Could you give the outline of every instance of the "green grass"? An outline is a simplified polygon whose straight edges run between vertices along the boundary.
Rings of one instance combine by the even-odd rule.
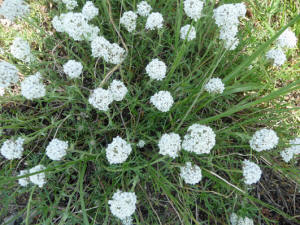
[[[123,101],[111,104],[109,113],[98,112],[87,101],[90,91],[99,86],[105,76],[114,66],[91,57],[91,50],[88,42],[74,42],[66,34],[56,33],[51,26],[51,18],[66,11],[62,4],[41,0],[31,2],[31,17],[11,28],[0,26],[0,44],[6,51],[16,35],[28,40],[38,61],[29,66],[16,60],[7,52],[0,59],[15,63],[24,77],[40,70],[47,85],[47,96],[34,101],[27,101],[20,95],[18,86],[8,89],[4,97],[0,97],[1,107],[1,144],[10,137],[21,136],[25,138],[25,149],[22,160],[0,161],[0,221],[10,215],[23,218],[24,224],[121,224],[109,211],[108,201],[117,189],[136,192],[138,200],[137,209],[134,215],[134,224],[229,224],[229,216],[233,212],[252,218],[259,224],[288,224],[287,221],[300,222],[296,215],[265,200],[256,193],[261,184],[254,185],[249,189],[243,184],[241,167],[243,159],[250,159],[258,163],[265,172],[269,169],[291,183],[300,184],[299,171],[295,160],[288,164],[282,161],[279,154],[285,147],[291,137],[299,136],[299,117],[295,100],[288,101],[284,97],[297,93],[300,87],[299,72],[299,50],[288,50],[288,62],[280,68],[274,68],[264,59],[264,54],[283,30],[289,25],[299,37],[300,27],[299,4],[295,1],[263,0],[248,0],[247,4],[253,15],[241,20],[240,28],[241,42],[236,51],[225,51],[218,39],[218,30],[211,17],[215,5],[209,0],[204,9],[205,16],[194,25],[197,29],[197,41],[183,42],[179,37],[180,27],[191,22],[183,12],[181,0],[149,1],[154,10],[164,14],[165,26],[160,32],[143,30],[146,18],[139,18],[136,34],[130,34],[118,25],[121,12],[135,9],[137,1],[111,1],[112,16],[129,50],[127,58],[104,84],[105,89],[113,79],[121,79],[130,91]],[[211,125],[217,136],[217,143],[209,155],[196,155],[181,151],[179,157],[173,160],[158,154],[157,142],[164,132],[177,132],[182,138],[192,123]],[[254,132],[261,127],[273,128],[281,139],[278,148],[269,152],[251,152],[248,142]],[[105,148],[117,134],[132,144],[133,150],[126,162],[119,165],[108,165],[105,154]],[[47,182],[42,189],[32,185],[24,189],[17,184],[16,176],[21,169],[30,168],[40,163],[46,166]],[[107,2],[103,0],[95,3],[99,10],[99,16],[91,21],[110,42],[121,42],[110,21]],[[189,160],[202,167],[203,179],[199,184],[193,186],[185,184],[179,177],[179,167]],[[57,162],[52,161],[45,156],[45,148],[54,136],[69,142],[70,147],[64,160]],[[170,90],[176,102],[168,113],[158,112],[149,102],[150,96],[160,90]],[[149,61],[157,56],[168,65],[167,77],[162,81],[150,81],[144,70]],[[61,67],[69,59],[79,60],[84,66],[83,79],[69,80],[61,71]],[[226,82],[226,89],[222,95],[211,96],[203,91],[203,86],[210,77],[220,77]],[[141,138],[147,142],[145,148],[140,149],[135,145]],[[221,1],[218,5],[240,1]],[[299,194],[295,194],[295,201],[299,203]],[[86,1],[80,0],[78,10]],[[247,69],[250,64],[254,66],[252,70]]]

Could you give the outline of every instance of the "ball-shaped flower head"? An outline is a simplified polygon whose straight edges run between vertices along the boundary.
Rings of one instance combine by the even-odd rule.
[[[13,84],[17,83],[18,79],[19,79],[18,70],[15,66],[7,62],[3,61],[1,61],[0,64],[0,88],[6,88]]]
[[[18,18],[22,17],[29,13],[30,10],[28,4],[23,0],[4,0],[1,5],[0,8],[0,15],[2,15],[7,19],[13,21]]]
[[[40,172],[42,173],[38,173],[34,175],[31,175],[29,178],[32,183],[38,185],[41,189],[46,182],[46,177],[44,172]],[[29,173],[35,173],[46,169],[46,167],[42,165],[38,165],[34,167],[29,170]]]
[[[110,205],[110,210],[113,215],[121,220],[124,220],[131,216],[135,211],[136,210],[136,206],[137,198],[134,192],[123,192],[119,190],[112,196],[112,199],[108,201],[109,207]]]
[[[214,78],[210,79],[205,85],[204,88],[208,93],[213,94],[219,94],[223,93],[223,92],[225,88],[225,87],[221,79],[219,78]]]
[[[97,109],[103,111],[108,111],[109,107],[109,106],[113,101],[113,97],[112,93],[108,90],[106,90],[102,88],[98,88],[93,91],[93,92],[90,96],[88,100],[90,104],[94,106]]]
[[[184,139],[182,145],[183,149],[189,152],[193,152],[197,154],[205,154],[210,153],[211,150],[214,146],[216,142],[215,137],[216,139],[216,136],[213,130],[209,127],[204,125],[194,124],[188,128],[187,133],[184,137]]]
[[[15,38],[11,46],[10,47],[10,51],[13,56],[18,59],[24,62],[29,63],[31,60],[32,62],[33,57],[31,53],[30,47],[28,42],[25,40],[21,38],[17,37],[18,38]]]
[[[152,10],[152,7],[145,1],[141,1],[137,6],[137,13],[141,16],[145,17],[149,15],[151,10]]]
[[[59,140],[60,139],[55,138],[49,143],[46,149],[46,155],[52,160],[53,160],[57,161],[62,159],[67,153],[68,146],[68,142]]]
[[[190,41],[196,38],[196,31],[195,27],[188,24],[189,25],[186,25],[182,27],[181,26],[180,35],[181,39],[183,39],[183,40],[187,39],[187,41]]]
[[[106,157],[109,163],[112,164],[119,164],[125,162],[130,154],[132,150],[131,145],[121,138],[122,137],[116,136],[118,137],[113,138],[112,144],[111,142],[106,149]]]
[[[249,185],[256,183],[260,180],[262,173],[262,172],[259,166],[256,164],[247,160],[244,160],[243,163],[243,170],[244,182]]]
[[[201,18],[202,12],[202,11],[204,3],[202,1],[198,0],[185,0],[184,3],[184,10],[187,16],[196,21]]]
[[[2,156],[9,160],[18,159],[20,159],[22,156],[24,149],[23,147],[24,139],[19,137],[15,140],[11,139],[10,140],[6,140],[3,144],[0,150]]]
[[[181,139],[179,135],[175,133],[165,133],[167,134],[163,134],[159,141],[158,146],[160,151],[159,152],[160,154],[171,157],[171,158],[175,158],[177,157],[179,152],[181,149]]]
[[[166,75],[167,68],[166,64],[162,61],[161,61],[157,58],[153,59],[152,60],[146,67],[146,72],[151,79],[158,80],[162,80]]]
[[[126,95],[128,91],[128,90],[122,81],[117,80],[113,80],[109,87],[109,91],[110,91],[113,97],[114,101],[122,101]]]
[[[99,12],[98,8],[96,8],[92,1],[87,1],[83,7],[82,9],[82,13],[87,20],[90,20],[97,16]]]
[[[269,50],[266,54],[266,58],[271,61],[273,61],[273,66],[281,66],[285,63],[286,59],[286,56],[282,49],[273,49]]]
[[[187,162],[184,166],[180,168],[180,174],[181,178],[185,181],[185,183],[189,184],[194,185],[200,182],[202,178],[202,172],[199,166],[196,165],[192,166],[191,162]]]
[[[297,46],[297,38],[294,32],[292,31],[288,28],[278,37],[277,42],[277,46],[283,48],[293,48]]]
[[[45,86],[41,81],[41,74],[39,73],[34,74],[36,75],[32,75],[25,78],[21,83],[21,94],[27,99],[31,100],[43,97],[46,95],[46,90]]]
[[[172,106],[174,102],[172,95],[167,91],[159,91],[150,98],[150,102],[160,111],[162,112],[166,112],[169,111]]]
[[[249,142],[251,148],[256,151],[259,152],[260,152],[264,150],[270,150],[276,147],[278,143],[279,139],[275,131],[271,129],[268,129],[264,128],[262,129],[255,132],[255,133]]]
[[[150,30],[161,29],[163,26],[163,20],[164,22],[163,18],[162,14],[161,14],[157,12],[154,12],[150,14],[147,19],[145,28],[148,30]]]
[[[72,79],[77,78],[81,75],[83,67],[81,63],[74,60],[69,60],[68,62],[63,65],[63,67],[64,73],[65,73]]]
[[[127,11],[126,13],[125,11],[120,19],[120,24],[124,26],[128,32],[131,32],[135,31],[136,28],[136,24],[137,14],[132,11]]]

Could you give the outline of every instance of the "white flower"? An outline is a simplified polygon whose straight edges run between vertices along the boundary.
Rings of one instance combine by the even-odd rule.
[[[188,17],[189,17],[195,21],[196,21],[201,18],[202,12],[202,11],[204,3],[202,1],[198,0],[185,0],[184,3],[184,10]]]
[[[19,38],[15,38],[11,46],[10,47],[10,51],[13,56],[18,59],[22,61],[27,63],[31,61],[32,61],[33,57],[31,53],[30,47],[27,41],[22,39],[22,38],[17,37]]]
[[[112,144],[111,142],[106,149],[106,157],[110,164],[117,164],[125,162],[132,150],[131,145],[121,138],[122,137],[116,136],[118,137],[113,138]]]
[[[150,14],[147,19],[145,28],[149,30],[161,29],[163,26],[163,21],[164,21],[162,16],[161,14],[157,12],[154,12]]]
[[[46,155],[52,160],[60,160],[67,154],[66,150],[68,149],[68,142],[59,140],[55,138],[49,143],[46,149]]]
[[[243,173],[245,185],[246,184],[250,185],[256,183],[260,180],[262,173],[262,172],[259,166],[256,164],[247,160],[244,160],[243,163]]]
[[[278,47],[287,48],[295,48],[297,45],[297,38],[294,32],[293,32],[288,28],[281,34],[277,40],[277,45]]]
[[[132,217],[126,217],[126,218],[121,220],[122,225],[132,225],[133,224],[133,220]]]
[[[244,218],[237,215],[238,214],[232,213],[230,217],[230,219],[231,225],[254,225],[253,220],[247,217]]]
[[[196,30],[194,26],[188,25],[184,25],[186,26],[181,27],[180,34],[181,39],[185,40],[186,38],[189,42],[190,41],[196,38]]]
[[[17,140],[11,140],[13,139],[7,140],[5,141],[2,146],[0,150],[2,155],[7,159],[9,160],[16,159],[20,159],[24,150],[23,146],[24,140],[24,139],[19,137]]]
[[[274,148],[277,146],[279,139],[274,130],[264,128],[262,129],[255,132],[255,133],[249,142],[251,148],[256,151],[260,152],[264,150],[269,150]]]
[[[78,62],[74,60],[69,60],[68,62],[63,65],[64,74],[65,72],[70,78],[75,79],[73,78],[77,78],[81,75],[83,67],[81,63],[82,62]]]
[[[139,140],[138,144],[136,145],[140,148],[143,148],[145,145],[145,141],[143,140]]]
[[[135,31],[136,27],[136,24],[137,14],[132,11],[127,11],[126,13],[125,11],[120,19],[120,24],[124,26],[127,30],[129,32]]]
[[[180,174],[181,178],[185,181],[185,183],[194,185],[201,181],[202,177],[202,173],[200,167],[196,165],[192,166],[191,162],[187,162],[184,167],[180,167]]]
[[[41,80],[41,76],[39,72],[38,72],[34,75],[32,75],[25,78],[21,83],[21,94],[27,99],[31,100],[39,98],[44,97],[46,93],[46,89],[44,84],[39,80]]]
[[[67,6],[65,7],[69,10],[73,10],[75,7],[79,6],[78,5],[76,0],[62,0],[62,2]]]
[[[95,89],[88,99],[89,103],[99,110],[104,111],[108,111],[109,103],[110,105],[113,101],[113,97],[110,91],[100,88],[96,88],[98,89]]]
[[[137,13],[141,16],[145,17],[149,15],[151,10],[152,10],[152,7],[145,1],[141,1],[137,6]]]
[[[29,178],[32,183],[38,185],[41,189],[46,182],[45,173],[43,172],[39,173],[38,173],[34,175],[31,175]],[[34,167],[29,170],[29,173],[35,173],[40,171],[46,169],[46,167],[42,165],[38,165]]]
[[[204,89],[211,94],[219,94],[223,93],[223,92],[225,88],[225,87],[221,79],[219,78],[213,78],[211,79],[205,84]]]
[[[3,15],[5,18],[10,20],[13,21],[16,19],[20,17],[23,17],[24,15],[29,13],[29,6],[22,0],[4,0],[1,5],[0,8],[0,15]]]
[[[87,1],[83,7],[82,9],[82,13],[84,17],[88,20],[90,20],[97,16],[99,12],[98,8],[96,8],[92,1]]]
[[[286,56],[284,52],[282,51],[284,50],[278,49],[273,49],[269,50],[266,54],[266,58],[269,60],[272,60],[273,62],[273,66],[280,66],[284,64],[286,60]]]
[[[166,75],[167,66],[166,66],[164,62],[159,60],[160,59],[154,58],[156,59],[152,59],[152,60],[146,67],[146,72],[150,78],[157,80],[162,80]]]
[[[123,192],[119,190],[117,190],[117,192],[113,195],[111,200],[107,201],[110,206],[110,210],[113,215],[122,220],[124,220],[131,216],[135,211],[136,210],[136,206],[137,198],[134,192]]]
[[[29,184],[30,180],[29,181],[29,177],[25,177],[23,178],[19,178],[18,181],[19,185],[25,187]],[[27,170],[21,170],[19,176],[22,176],[27,174],[30,172]]]
[[[280,153],[282,157],[285,162],[289,162],[294,156],[295,155],[300,154],[300,137],[296,138],[292,140],[290,140],[290,144],[291,146],[287,148],[283,151]]]
[[[204,125],[194,124],[188,128],[187,133],[184,137],[184,139],[182,145],[183,149],[189,152],[193,152],[197,154],[211,153],[210,152],[211,150],[214,146],[216,142],[215,139],[216,136],[213,130],[209,127]]]
[[[19,79],[18,70],[15,66],[9,63],[4,61],[0,61],[0,87],[2,88],[6,88],[13,84],[17,83],[18,79]]]
[[[126,95],[128,91],[128,90],[122,81],[117,80],[113,80],[109,87],[109,91],[110,91],[113,97],[113,100],[116,101],[122,101]]]
[[[156,93],[150,98],[150,102],[160,111],[165,112],[169,111],[172,106],[174,102],[172,95],[167,91],[160,91]]]
[[[179,135],[175,133],[171,133],[167,134],[168,133],[164,134],[163,134],[159,141],[158,146],[160,150],[159,152],[160,154],[174,158],[176,158],[177,157],[179,152],[181,149],[181,139]]]
[[[0,87],[0,96],[4,96],[5,92],[5,89]]]

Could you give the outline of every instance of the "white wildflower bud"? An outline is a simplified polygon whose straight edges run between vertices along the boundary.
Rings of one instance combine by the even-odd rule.
[[[231,225],[254,225],[254,224],[253,220],[247,217],[244,218],[237,215],[238,214],[232,213],[230,217],[230,219]]]
[[[18,59],[24,62],[29,63],[31,60],[32,62],[33,57],[31,53],[30,47],[27,41],[22,39],[23,38],[15,38],[11,46],[10,47],[10,51],[13,56]]]
[[[187,16],[196,21],[202,16],[202,11],[204,3],[202,1],[198,0],[185,0],[184,3],[184,10]]]
[[[156,59],[152,59],[152,60],[146,67],[146,72],[150,78],[157,80],[162,80],[166,75],[167,67],[164,62],[159,60],[160,59],[154,58]]]
[[[109,87],[109,91],[110,91],[113,97],[113,100],[116,101],[122,101],[126,95],[128,91],[128,90],[122,81],[117,80],[113,80]]]
[[[129,32],[135,31],[136,27],[136,24],[137,14],[132,11],[127,11],[126,13],[125,11],[120,19],[120,24],[124,26],[127,30]]]
[[[122,137],[116,136],[118,137],[113,138],[112,144],[111,142],[106,149],[106,157],[109,163],[112,164],[119,164],[125,162],[130,154],[132,150],[131,145],[121,138]]]
[[[88,20],[90,20],[97,16],[99,12],[98,8],[96,8],[92,1],[87,1],[83,7],[82,9],[82,13],[84,17]]]
[[[62,0],[62,2],[67,6],[65,7],[69,10],[73,10],[76,6],[77,8],[78,4],[76,0]]]
[[[136,206],[137,198],[134,192],[123,192],[119,190],[112,196],[112,199],[108,201],[108,205],[109,203],[111,213],[116,217],[122,220],[124,220],[133,215],[136,209]]]
[[[297,45],[297,38],[294,32],[292,31],[288,28],[278,37],[277,42],[277,46],[283,48],[295,48]]]
[[[163,21],[164,21],[162,16],[163,15],[157,12],[154,12],[150,14],[147,19],[145,28],[148,30],[150,30],[161,29],[163,26]]]
[[[291,146],[287,148],[283,151],[280,153],[282,157],[285,162],[289,162],[294,156],[295,155],[296,155],[300,154],[300,137],[298,137],[292,140],[290,140],[290,144]]]
[[[172,106],[174,102],[172,95],[167,91],[160,91],[156,93],[150,98],[150,103],[152,103],[158,110],[162,112],[166,112],[169,111]]]
[[[279,139],[277,135],[274,130],[270,129],[266,129],[264,128],[262,129],[255,132],[255,133],[249,142],[251,148],[256,151],[259,152],[260,152],[264,150],[270,150],[276,147],[278,143]]]
[[[108,111],[109,107],[108,109],[109,105],[113,102],[113,97],[110,91],[102,88],[99,88],[95,89],[88,99],[89,103],[99,110],[104,111]]]
[[[212,94],[219,94],[223,93],[224,89],[225,89],[225,87],[221,79],[219,78],[213,78],[211,79],[205,84],[204,89],[205,90],[209,93]]]
[[[0,8],[0,15],[3,15],[5,18],[10,20],[13,21],[18,18],[23,17],[30,12],[28,4],[26,4],[26,2],[22,0],[4,0],[1,5]]]
[[[187,151],[189,152],[193,152],[197,154],[205,154],[210,153],[211,149],[215,146],[216,140],[215,141],[216,136],[213,130],[209,127],[204,125],[194,124],[188,128],[187,133],[184,137],[184,139],[182,144],[182,148]]]
[[[185,40],[186,38],[189,42],[190,41],[196,38],[196,30],[194,26],[188,25],[184,25],[186,26],[181,27],[180,34],[181,39]]]
[[[9,160],[16,159],[20,159],[22,156],[24,149],[23,147],[24,139],[19,137],[15,140],[11,139],[10,140],[6,140],[3,144],[0,150],[0,151],[3,156],[4,157]]]
[[[25,177],[23,178],[19,178],[18,181],[19,185],[25,187],[29,184],[30,180],[29,181],[29,177]],[[30,172],[27,170],[21,170],[19,176],[22,176],[27,174]]]
[[[282,51],[284,50],[278,49],[273,49],[269,50],[266,54],[266,58],[269,60],[273,61],[273,66],[281,66],[285,63],[286,59],[286,56],[284,52]]]
[[[45,173],[43,172],[39,173],[38,173],[34,175],[31,175],[29,178],[32,183],[38,185],[41,189],[46,182]],[[29,173],[35,173],[43,170],[47,168],[46,167],[42,165],[38,165],[34,167],[29,170]]]
[[[82,62],[78,62],[74,60],[69,60],[68,62],[63,65],[63,69],[64,73],[65,73],[72,79],[77,78],[81,75],[83,67],[81,63]]]
[[[46,93],[46,89],[44,84],[41,81],[41,76],[39,72],[34,75],[29,76],[24,79],[21,83],[21,93],[26,99],[31,100],[39,98],[44,97]]]
[[[0,61],[0,87],[2,88],[6,88],[13,84],[17,83],[18,79],[19,79],[18,70],[15,66],[9,63],[4,61]]]
[[[187,162],[184,167],[180,167],[180,174],[181,178],[185,181],[185,183],[189,184],[194,185],[200,182],[202,178],[202,173],[200,167],[196,165],[192,166],[191,162]]]
[[[137,6],[137,13],[141,16],[145,17],[149,15],[151,10],[152,10],[152,7],[145,1],[141,1]]]
[[[256,183],[260,180],[262,173],[262,172],[259,166],[256,164],[247,160],[244,160],[243,163],[243,173],[245,185],[246,184],[250,185]]]
[[[57,161],[62,159],[67,153],[68,146],[68,142],[59,140],[55,138],[49,143],[46,149],[46,154],[51,160],[55,160]]]
[[[175,133],[171,133],[167,134],[163,134],[159,141],[158,146],[160,150],[159,153],[165,156],[168,156],[174,159],[175,158],[177,157],[179,152],[181,149],[181,139],[179,135]]]
[[[139,143],[138,141],[137,145],[139,148],[143,148],[145,145],[146,144],[144,140],[139,140]]]

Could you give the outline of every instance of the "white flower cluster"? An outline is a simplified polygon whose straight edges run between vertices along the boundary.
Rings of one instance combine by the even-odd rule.
[[[154,12],[150,14],[147,19],[145,28],[148,30],[150,30],[161,29],[163,26],[163,20],[164,22],[162,14],[157,12]]]
[[[169,91],[160,91],[156,93],[150,98],[150,103],[152,103],[159,111],[164,112],[165,112],[169,111],[172,106],[174,102],[173,98]]]
[[[13,21],[18,18],[22,17],[30,12],[29,7],[23,0],[4,0],[1,5],[0,10],[0,15],[3,15],[5,18],[10,20]]]
[[[179,135],[175,133],[171,133],[167,134],[163,134],[159,141],[158,146],[160,150],[159,153],[165,156],[168,156],[174,159],[175,158],[177,157],[179,152],[181,149],[181,139]]]
[[[230,217],[230,219],[231,225],[254,225],[254,224],[253,220],[247,217],[243,218],[243,217],[236,215],[238,214],[232,213]]]
[[[41,75],[38,71],[35,75],[32,75],[25,78],[21,83],[21,94],[27,99],[31,100],[39,98],[44,97],[46,93],[46,89],[44,84],[41,81]]]
[[[197,154],[211,153],[210,152],[211,150],[214,146],[216,142],[215,139],[216,136],[213,130],[209,127],[204,125],[194,124],[188,128],[187,133],[184,137],[184,139],[182,145],[183,149],[189,152],[193,152]]]
[[[24,150],[23,146],[24,140],[24,139],[19,137],[15,140],[9,139],[11,140],[6,140],[3,144],[0,150],[0,151],[3,156],[4,157],[9,160],[18,159],[20,159]]]
[[[127,11],[126,13],[125,11],[120,19],[120,24],[124,26],[127,30],[129,32],[135,31],[136,27],[137,14],[135,12],[131,11]]]
[[[102,36],[101,36],[94,38],[91,43],[92,55],[94,57],[102,57],[106,62],[114,64],[118,64],[122,63],[125,58],[125,50],[115,43],[112,44]]]
[[[84,17],[88,20],[90,20],[97,16],[99,12],[99,9],[95,7],[95,6],[92,1],[87,1],[83,7],[82,9],[82,13]]]
[[[294,156],[295,155],[300,154],[300,137],[296,138],[292,140],[290,140],[290,144],[291,146],[287,148],[283,151],[280,153],[282,157],[285,162],[289,162]]]
[[[81,63],[82,62],[78,62],[74,60],[69,60],[68,62],[63,65],[63,69],[64,73],[65,73],[72,79],[77,78],[81,75],[83,67]]]
[[[190,41],[196,38],[196,31],[195,27],[188,24],[189,25],[186,25],[182,27],[181,26],[180,35],[181,39],[185,40],[186,38],[189,42]]]
[[[13,65],[9,63],[4,61],[0,61],[0,88],[6,88],[10,86],[12,84],[14,84],[18,82],[19,77],[18,73],[18,69]]]
[[[214,10],[214,18],[216,23],[220,29],[220,39],[225,41],[225,48],[229,50],[234,50],[237,46],[239,42],[239,41],[236,36],[238,32],[239,18],[240,17],[245,17],[246,11],[246,7],[244,3],[239,3],[235,4],[226,4],[222,5],[215,9]]]
[[[65,7],[69,10],[73,10],[76,6],[77,8],[78,4],[76,0],[62,0],[62,2],[67,6]]]
[[[163,61],[161,61],[157,58],[153,59],[152,60],[146,67],[146,72],[150,78],[157,80],[162,80],[166,75],[167,67]]]
[[[112,199],[108,201],[108,203],[110,206],[110,210],[112,214],[121,220],[123,220],[127,219],[132,216],[136,209],[136,206],[137,198],[134,192],[123,192],[119,190],[112,196]]]
[[[208,93],[213,94],[219,94],[223,93],[223,92],[225,88],[225,87],[221,79],[219,78],[212,78],[205,84],[204,88]]]
[[[256,151],[259,152],[263,151],[264,150],[269,150],[274,148],[277,146],[279,139],[277,135],[274,130],[270,129],[263,128],[263,129],[256,131],[252,138],[249,142],[251,148]]]
[[[90,95],[90,96],[88,100],[91,105],[92,105],[99,110],[104,111],[108,111],[109,107],[109,106],[113,101],[114,100],[112,95],[110,91],[102,88],[98,88],[92,91],[94,92]]]
[[[184,10],[187,16],[196,21],[202,16],[202,13],[204,2],[199,0],[185,0],[184,3]]]
[[[292,31],[288,28],[281,34],[277,40],[277,46],[283,48],[293,48],[297,46],[297,38],[294,32]]]
[[[42,172],[37,174],[29,176],[30,177],[19,178],[18,181],[19,184],[24,187],[28,185],[31,181],[34,184],[38,185],[40,187],[44,187],[42,186],[46,183],[45,174],[46,173]],[[45,166],[41,165],[38,165],[28,170],[21,170],[19,176],[22,176],[27,174],[39,172],[40,171],[46,169]]]
[[[29,177],[26,177],[18,179],[18,181],[19,185],[25,187],[29,184],[30,180]],[[19,176],[27,175],[29,172],[28,170],[21,170],[19,174]]]
[[[185,181],[185,183],[193,185],[196,184],[201,181],[202,177],[202,173],[200,167],[196,165],[192,166],[191,162],[187,162],[184,167],[180,167],[180,174],[181,178]]]
[[[0,87],[0,96],[4,96],[5,92],[5,89]]]
[[[109,87],[109,90],[111,93],[114,101],[122,101],[126,95],[128,91],[128,90],[122,81],[117,80],[113,80]]]
[[[106,149],[106,157],[110,164],[117,164],[125,162],[132,150],[131,145],[121,138],[122,137],[116,136],[118,137],[113,138],[112,144],[111,142]]]
[[[137,6],[137,13],[141,16],[145,17],[149,15],[151,10],[152,10],[152,7],[145,1],[141,1]]]
[[[244,160],[243,163],[243,173],[245,185],[246,184],[250,185],[256,183],[260,180],[262,173],[261,169],[260,168],[257,164],[254,163],[249,161],[250,160]]]
[[[143,148],[145,145],[146,144],[144,140],[139,140],[139,143],[138,141],[137,145],[139,148]]]
[[[51,160],[55,160],[57,161],[62,159],[67,153],[68,146],[68,142],[59,140],[60,139],[55,138],[49,143],[46,149],[46,154]]]
[[[273,61],[273,65],[276,66],[280,66],[284,64],[286,60],[286,56],[282,49],[278,48],[279,49],[273,49],[269,50],[266,54],[266,58],[269,60]]]
[[[32,62],[33,57],[31,53],[30,47],[28,42],[27,41],[23,39],[18,37],[19,38],[15,38],[11,46],[10,47],[10,51],[13,56],[18,59],[24,62],[29,63],[31,60]]]

